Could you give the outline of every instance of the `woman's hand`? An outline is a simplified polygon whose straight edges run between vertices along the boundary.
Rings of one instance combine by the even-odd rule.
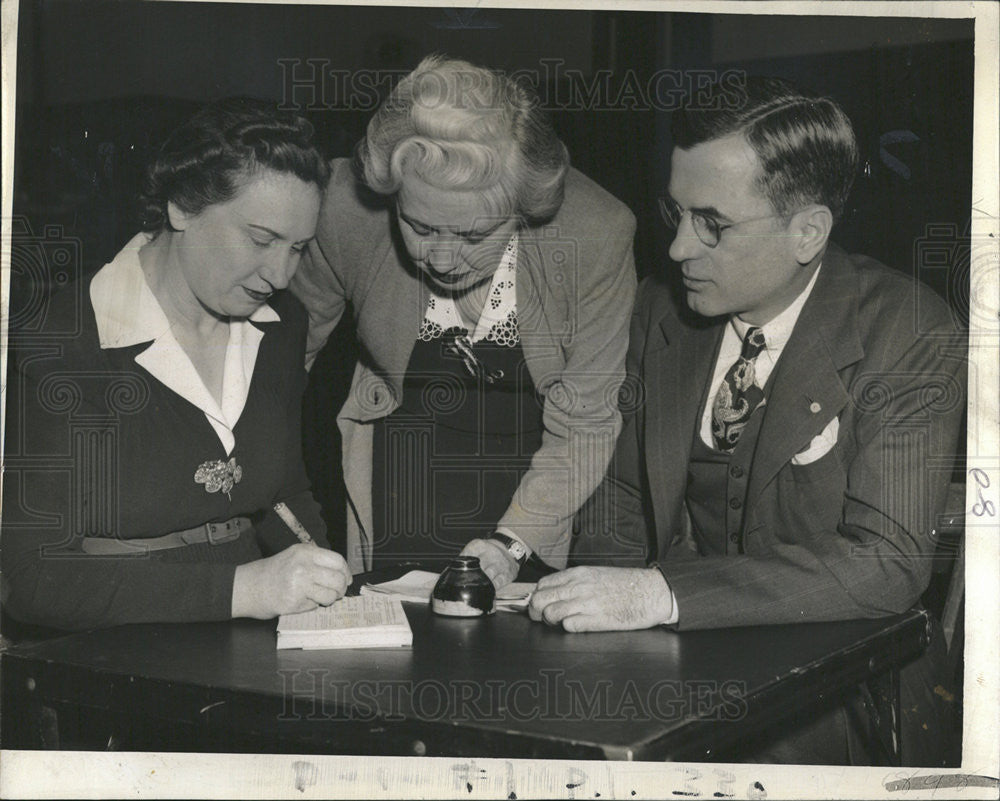
[[[461,551],[460,555],[478,557],[482,569],[498,589],[513,581],[516,577],[520,567],[518,563],[510,554],[505,546],[495,540],[473,539]]]
[[[351,572],[342,556],[332,551],[309,544],[296,544],[273,556],[237,566],[235,574],[232,598],[232,618],[245,617],[269,619],[282,614],[307,611],[318,606],[327,606],[343,596],[352,578]]]

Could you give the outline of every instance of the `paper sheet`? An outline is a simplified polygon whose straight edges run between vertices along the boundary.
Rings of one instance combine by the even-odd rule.
[[[374,594],[384,594],[398,600],[419,603],[429,603],[431,593],[439,575],[428,571],[413,570],[398,579],[377,584],[365,584],[361,590],[362,597]],[[531,582],[513,582],[497,591],[497,608],[508,610],[517,610],[526,608],[536,584]]]

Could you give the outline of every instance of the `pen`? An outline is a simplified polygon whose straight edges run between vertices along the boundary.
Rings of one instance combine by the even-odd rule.
[[[313,539],[305,528],[284,502],[278,502],[273,507],[275,511],[284,522],[302,543],[315,544]]]

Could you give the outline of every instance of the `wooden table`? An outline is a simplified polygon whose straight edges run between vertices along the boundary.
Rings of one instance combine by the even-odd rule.
[[[886,619],[676,633],[665,629],[612,633],[570,634],[531,621],[525,614],[499,613],[488,619],[451,619],[434,616],[425,606],[404,604],[414,635],[413,650],[276,651],[274,622],[242,621],[213,624],[130,625],[15,646],[0,656],[3,690],[2,745],[6,748],[71,747],[122,747],[134,750],[481,756],[652,760],[700,760],[723,753],[759,727],[842,689],[871,679],[883,704],[873,711],[891,763],[898,760],[898,667],[921,653],[927,642],[926,613],[914,612]]]

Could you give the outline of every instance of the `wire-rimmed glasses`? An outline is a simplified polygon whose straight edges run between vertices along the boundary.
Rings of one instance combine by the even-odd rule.
[[[698,239],[709,248],[715,248],[719,243],[722,233],[726,230],[747,223],[762,220],[782,217],[784,215],[772,214],[746,219],[730,223],[722,223],[712,216],[701,211],[686,209],[682,207],[672,198],[668,196],[658,197],[658,204],[661,216],[668,227],[675,231],[679,229],[684,213],[690,213],[692,227]]]

